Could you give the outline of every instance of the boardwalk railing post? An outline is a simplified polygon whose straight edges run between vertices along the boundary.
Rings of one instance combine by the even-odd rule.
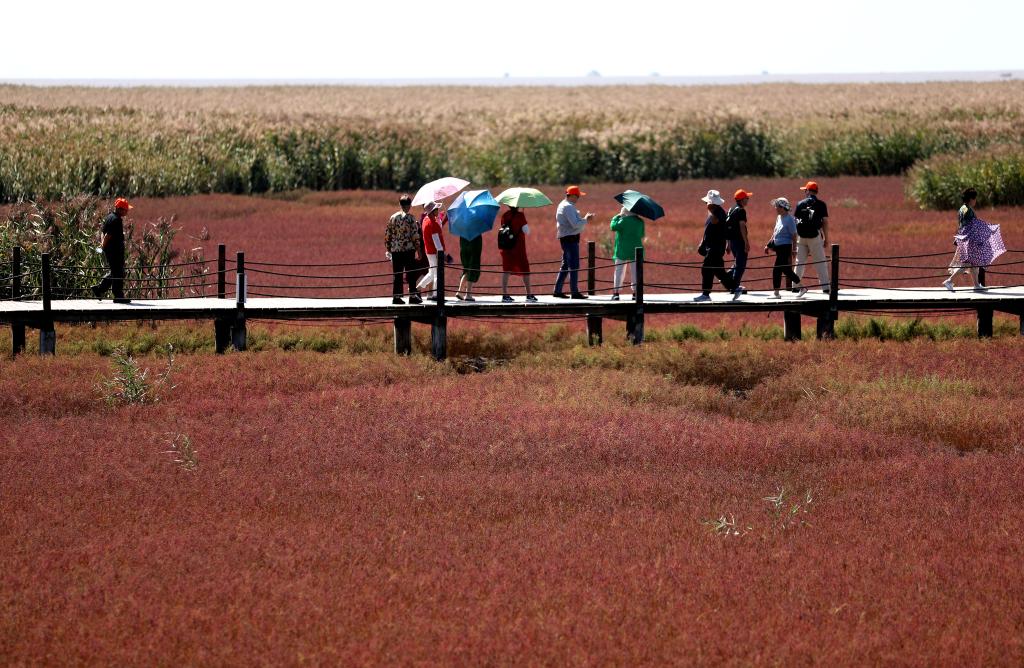
[[[635,309],[631,319],[627,324],[627,335],[635,346],[642,343],[644,338],[644,251],[643,247],[636,247],[635,252],[635,280],[634,291]]]
[[[218,247],[217,270],[218,276],[217,281],[218,299],[226,299],[226,248],[225,244],[219,244]]]
[[[828,312],[818,318],[817,337],[820,339],[824,338],[833,339],[835,335],[835,324],[838,319],[838,302],[840,257],[839,244],[831,244],[831,266],[828,305]]]
[[[56,335],[51,310],[52,286],[52,279],[50,259],[50,253],[42,253],[42,274],[41,279],[43,307],[43,315],[40,324],[39,355],[51,355],[55,354]]]
[[[15,246],[12,251],[12,273],[11,296],[12,301],[18,300],[21,296],[21,247]],[[12,321],[12,355],[16,356],[25,350],[25,324]]]
[[[588,241],[587,246],[588,253],[587,266],[587,287],[589,296],[593,298],[596,294],[596,241]],[[587,338],[590,346],[603,344],[603,317],[587,314]]]
[[[441,361],[446,359],[447,353],[447,330],[446,325],[444,283],[445,285],[445,253],[443,249],[437,253],[437,270],[435,287],[436,291],[437,307],[431,333],[432,355],[435,360]]]
[[[394,335],[394,345],[395,353],[399,355],[410,355],[412,351],[412,334],[411,321],[408,317],[394,317],[393,323]]]
[[[237,252],[236,257],[236,311],[232,325],[231,338],[233,347],[239,351],[245,351],[247,346],[247,334],[245,308],[247,293],[247,281],[244,262],[244,252]]]

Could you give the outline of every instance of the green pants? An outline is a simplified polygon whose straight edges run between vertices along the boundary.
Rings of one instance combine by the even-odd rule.
[[[460,257],[463,268],[463,276],[471,283],[479,282],[483,241],[482,234],[474,239],[470,240],[460,238]]]

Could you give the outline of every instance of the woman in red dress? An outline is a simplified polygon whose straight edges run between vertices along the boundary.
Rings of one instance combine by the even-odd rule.
[[[530,269],[526,246],[526,237],[529,233],[528,222],[521,208],[511,207],[502,216],[501,228],[508,228],[511,232],[514,243],[511,248],[499,248],[503,269],[502,284],[503,302],[512,302],[513,298],[508,293],[509,276],[514,274],[522,277],[526,290],[526,302],[536,302],[537,298],[532,293],[530,281]]]

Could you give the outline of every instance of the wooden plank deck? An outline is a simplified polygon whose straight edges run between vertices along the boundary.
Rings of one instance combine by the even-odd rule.
[[[940,287],[885,289],[840,289],[837,310],[847,312],[886,310],[928,311],[967,310],[985,308],[1017,314],[1024,312],[1024,287],[995,287],[982,291],[961,288],[953,292]],[[114,304],[111,300],[80,299],[52,301],[50,316],[53,322],[210,319],[234,315],[238,311],[234,299],[200,298],[136,300],[129,304]],[[257,319],[283,319],[374,318],[408,317],[414,320],[435,316],[437,304],[425,302],[421,305],[393,305],[390,298],[330,299],[276,297],[248,299],[244,306],[245,317]],[[802,299],[784,290],[782,299],[770,299],[771,291],[754,290],[734,301],[731,294],[714,291],[710,302],[694,302],[697,293],[648,293],[644,295],[643,309],[646,314],[671,313],[748,312],[795,311],[811,315],[829,307],[828,295],[818,291],[808,292]],[[520,294],[513,303],[502,303],[500,296],[478,296],[473,304],[446,298],[444,309],[450,317],[466,316],[483,317],[546,315],[617,316],[634,312],[638,304],[624,295],[623,301],[613,301],[607,296],[594,296],[587,300],[557,299],[547,295],[538,297],[538,303],[526,303]],[[0,323],[34,323],[44,316],[42,302],[0,300]]]

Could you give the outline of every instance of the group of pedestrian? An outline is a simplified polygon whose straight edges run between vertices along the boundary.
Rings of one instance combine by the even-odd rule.
[[[769,298],[780,299],[783,277],[789,279],[799,298],[808,292],[801,281],[809,263],[815,267],[822,292],[828,293],[830,284],[824,249],[829,243],[827,204],[818,197],[818,183],[809,180],[801,189],[805,195],[790,214],[792,207],[787,197],[776,197],[769,202],[776,212],[776,222],[771,236],[764,248],[766,254],[774,252],[775,260],[772,273],[773,293]],[[701,269],[701,293],[694,301],[708,301],[715,278],[738,300],[746,291],[741,282],[750,252],[750,241],[748,229],[747,206],[754,193],[739,188],[734,194],[734,205],[727,213],[724,208],[725,201],[718,190],[710,190],[702,199],[708,210],[703,236],[697,252],[704,257]],[[734,262],[730,269],[725,269],[725,256],[731,252]]]

